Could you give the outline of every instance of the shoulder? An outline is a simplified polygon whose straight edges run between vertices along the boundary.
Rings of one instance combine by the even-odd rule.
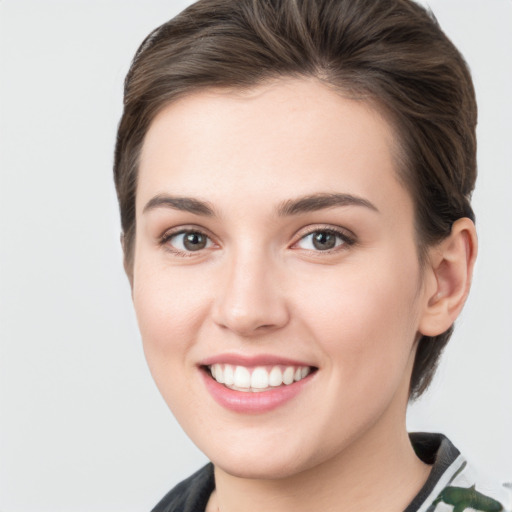
[[[215,485],[214,480],[213,465],[210,463],[177,485],[168,493],[164,497],[154,508],[151,512],[204,512],[209,498],[214,489]]]
[[[446,437],[438,434],[412,434],[411,440],[419,456],[426,462],[433,464],[431,475],[418,495],[405,512],[512,512],[512,494],[510,488],[493,481],[482,472],[474,468],[463,456]]]

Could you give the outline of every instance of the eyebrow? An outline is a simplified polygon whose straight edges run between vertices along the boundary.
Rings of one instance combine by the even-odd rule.
[[[215,214],[214,208],[207,202],[187,197],[181,197],[171,196],[163,194],[159,194],[151,199],[144,207],[143,213],[160,207],[175,209],[175,210],[184,211],[203,216],[214,216]]]
[[[284,201],[277,207],[277,212],[279,216],[291,216],[335,207],[356,206],[365,207],[376,212],[380,211],[371,202],[363,198],[349,194],[335,193],[318,193]],[[182,197],[159,194],[151,199],[143,208],[143,213],[158,208],[170,208],[175,210],[184,211],[202,216],[216,216],[215,211],[213,207],[210,203],[189,197]]]
[[[326,209],[335,207],[354,206],[359,206],[364,207],[376,212],[379,212],[376,206],[366,199],[356,196],[350,194],[334,193],[329,194],[325,193],[320,193],[297,198],[299,199],[287,200],[280,204],[277,210],[279,216],[287,216],[294,215]]]

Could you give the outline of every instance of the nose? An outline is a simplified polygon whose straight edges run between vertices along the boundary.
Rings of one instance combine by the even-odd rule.
[[[219,284],[219,289],[213,307],[212,316],[215,323],[221,327],[244,337],[253,337],[274,331],[286,325],[289,320],[289,313],[283,290],[283,283],[279,270],[264,254],[256,254],[252,251],[247,251],[246,255],[237,253],[222,271],[223,276]]]

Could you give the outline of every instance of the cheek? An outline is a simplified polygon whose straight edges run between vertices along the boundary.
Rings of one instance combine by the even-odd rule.
[[[192,358],[194,346],[199,336],[203,324],[204,314],[207,303],[205,288],[200,286],[200,282],[191,282],[191,276],[185,271],[174,272],[168,268],[161,268],[157,262],[136,268],[133,292],[133,300],[143,344],[144,353],[151,374],[164,399],[174,414],[180,419],[185,427],[190,416],[190,408],[200,408],[196,404],[197,396],[191,392],[190,384],[197,370]]]
[[[136,267],[133,293],[133,300],[146,357],[151,370],[155,377],[162,366],[181,365],[186,365],[189,350],[198,334],[204,315],[204,310],[208,307],[207,291],[204,286],[200,286],[201,279],[197,276],[191,281],[191,275],[188,271],[172,272],[169,268],[161,269],[156,261],[153,265],[147,265]]]
[[[400,376],[408,361],[415,338],[419,316],[419,269],[416,260],[402,261],[392,256],[375,258],[376,264],[355,265],[331,276],[325,275],[322,279],[310,280],[306,289],[299,294],[303,298],[299,306],[308,328],[322,348],[339,379],[361,386],[372,385],[371,376],[395,375]]]

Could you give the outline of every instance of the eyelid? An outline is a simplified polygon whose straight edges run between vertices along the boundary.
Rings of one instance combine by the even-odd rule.
[[[205,228],[195,225],[181,225],[165,230],[158,238],[158,244],[170,252],[182,256],[186,256],[188,257],[203,254],[207,250],[211,250],[212,246],[195,251],[184,251],[172,246],[168,242],[174,237],[182,234],[191,233],[197,233],[207,237],[213,246],[218,246],[214,236]]]
[[[331,233],[341,238],[344,243],[336,247],[322,251],[321,250],[311,251],[314,252],[327,254],[338,251],[353,245],[358,241],[354,233],[346,228],[331,225],[319,224],[317,225],[310,225],[298,231],[294,237],[294,241],[291,246],[292,249],[303,239],[315,233],[322,232],[326,232]],[[307,249],[301,249],[306,251]]]

